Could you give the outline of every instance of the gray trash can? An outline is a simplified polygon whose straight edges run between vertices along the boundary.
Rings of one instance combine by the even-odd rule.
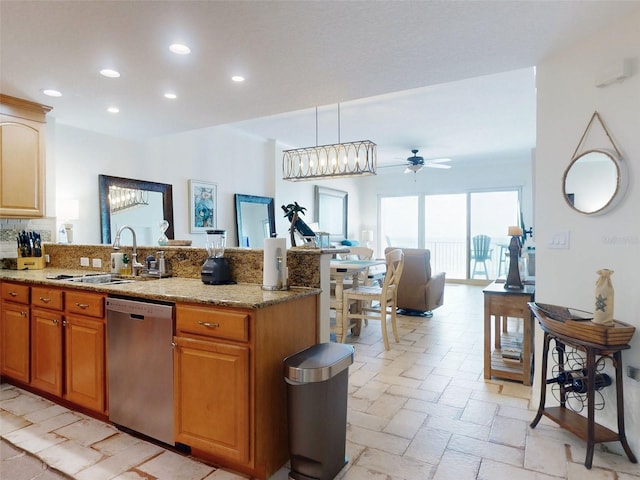
[[[310,347],[284,359],[284,374],[287,385],[290,462],[292,467],[288,478],[295,480],[332,480],[348,461],[345,455],[348,382],[348,367],[353,363],[354,353],[353,346],[337,343],[322,343]]]

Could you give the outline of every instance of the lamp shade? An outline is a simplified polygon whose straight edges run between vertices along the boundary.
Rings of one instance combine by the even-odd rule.
[[[521,228],[518,226],[509,226],[508,229],[508,235],[511,236],[522,236],[523,233]]]

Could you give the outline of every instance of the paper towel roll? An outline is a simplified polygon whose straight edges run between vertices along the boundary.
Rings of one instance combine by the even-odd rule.
[[[264,242],[263,284],[262,288],[266,290],[283,290],[287,289],[287,274],[286,251],[286,238],[266,238]]]

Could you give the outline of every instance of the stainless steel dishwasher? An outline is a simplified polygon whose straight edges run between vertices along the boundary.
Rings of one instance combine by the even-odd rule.
[[[161,304],[142,301],[116,298],[106,298],[107,320],[108,382],[109,418],[115,424],[140,433],[174,446],[173,389],[173,349],[172,345],[174,329],[173,314],[174,308],[173,304]]]

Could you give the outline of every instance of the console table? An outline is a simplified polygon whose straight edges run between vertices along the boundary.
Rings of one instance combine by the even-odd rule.
[[[535,428],[543,415],[587,442],[585,467],[591,469],[595,443],[619,441],[631,462],[637,464],[637,459],[632,452],[626,438],[624,422],[623,382],[622,365],[622,350],[629,349],[628,343],[636,328],[618,321],[613,327],[598,326],[587,320],[583,323],[570,320],[559,320],[552,318],[536,303],[531,303],[530,307],[544,333],[543,353],[541,371],[541,392],[540,403],[537,414],[530,426]],[[560,407],[546,407],[546,380],[550,342],[553,338],[556,345],[558,367],[559,371],[565,371],[565,346],[569,346],[584,353],[586,357],[586,377],[587,418],[567,407],[568,389],[562,384],[560,390]],[[600,425],[595,422],[595,400],[596,370],[605,359],[610,359],[615,367],[615,379],[618,433]]]
[[[532,384],[534,346],[533,316],[527,304],[534,301],[535,285],[526,285],[521,289],[504,289],[504,283],[495,281],[483,290],[484,296],[484,378],[489,380],[492,376],[501,378],[519,381],[528,386]],[[522,332],[509,332],[506,328],[507,317],[519,318],[523,320]],[[492,332],[491,317],[495,318],[494,337],[492,343]],[[500,325],[502,319],[504,323],[503,329]]]

